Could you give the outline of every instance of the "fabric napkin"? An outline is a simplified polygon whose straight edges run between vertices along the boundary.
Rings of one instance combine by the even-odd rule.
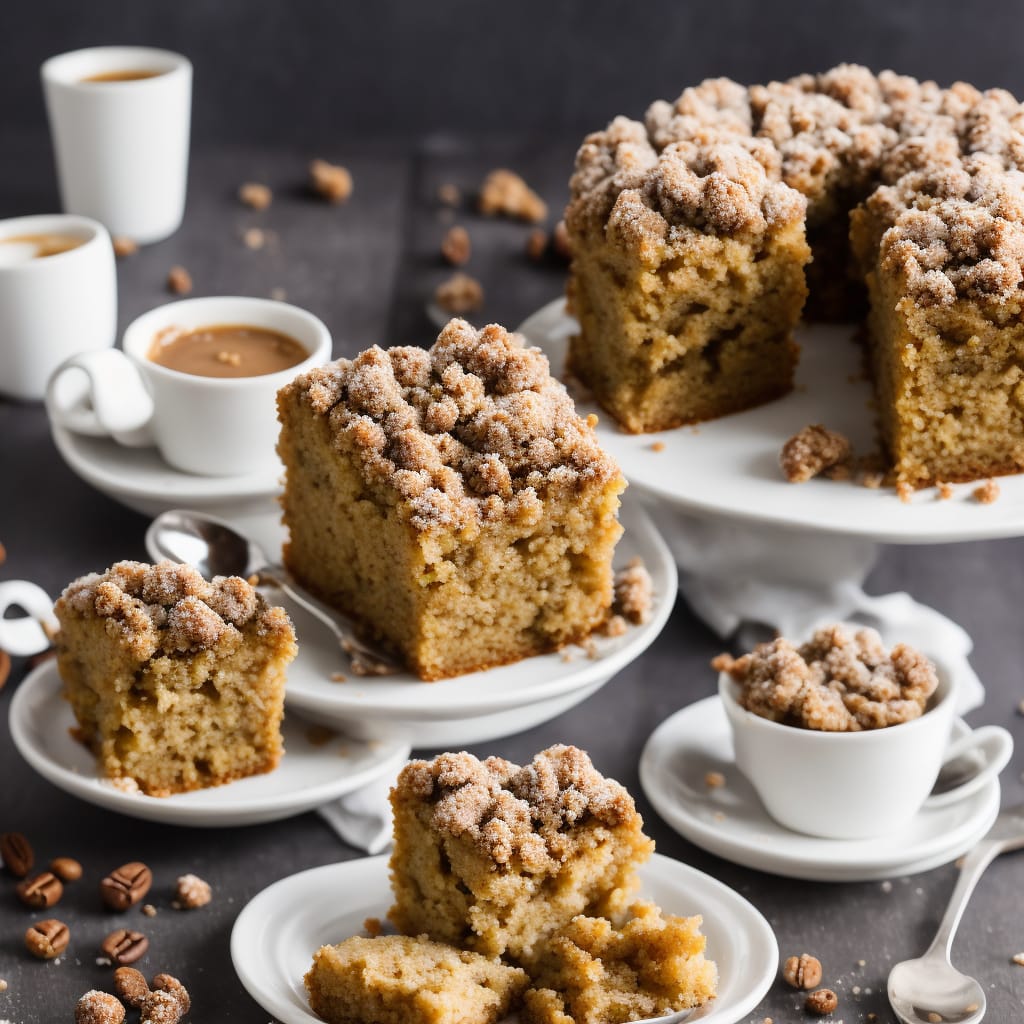
[[[384,851],[392,844],[392,816],[388,793],[394,782],[394,773],[388,772],[371,781],[361,788],[317,809],[318,813],[337,835],[348,845],[374,856]]]
[[[875,560],[878,546],[870,541],[808,531],[785,530],[758,523],[700,517],[683,513],[665,503],[655,502],[646,505],[679,565],[679,588],[694,612],[724,640],[734,636],[740,648],[747,649],[777,632],[793,639],[804,639],[818,626],[843,621],[874,627],[888,646],[903,641],[924,651],[955,676],[959,685],[957,713],[962,714],[984,703],[984,688],[967,659],[974,643],[963,628],[934,609],[918,603],[906,592],[872,597],[863,590],[863,582]]]

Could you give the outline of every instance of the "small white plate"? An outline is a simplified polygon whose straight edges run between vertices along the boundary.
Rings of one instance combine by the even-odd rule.
[[[350,734],[365,738],[402,737],[419,747],[473,744],[519,732],[556,716],[588,696],[641,654],[661,632],[675,603],[678,576],[672,555],[637,500],[624,500],[620,516],[625,531],[615,551],[615,567],[625,566],[633,557],[641,557],[654,582],[654,607],[649,621],[615,638],[595,637],[595,658],[576,647],[428,684],[408,672],[380,677],[356,677],[349,672],[347,660],[326,628],[271,588],[264,591],[269,600],[280,601],[292,617],[300,643],[299,654],[290,668],[286,696],[288,705],[315,719],[339,724]],[[331,681],[335,672],[346,676],[345,682]]]
[[[786,440],[808,424],[821,423],[850,437],[856,451],[869,452],[875,448],[871,390],[862,373],[862,350],[853,342],[854,326],[802,325],[795,331],[801,350],[794,391],[777,401],[695,426],[648,434],[627,434],[594,402],[576,402],[580,414],[599,413],[597,433],[603,447],[617,459],[630,482],[686,510],[895,543],[930,543],[1020,536],[1024,531],[1024,474],[999,478],[1000,498],[986,507],[971,499],[972,485],[957,485],[953,499],[938,501],[933,487],[916,492],[910,504],[902,504],[891,487],[872,491],[853,481],[841,482],[818,478],[796,486],[787,482],[779,469],[778,456]],[[548,354],[554,374],[563,374],[569,337],[579,329],[560,298],[544,307],[521,324],[519,331]]]
[[[254,897],[237,918],[232,934],[231,952],[235,970],[248,993],[268,1012],[285,1024],[318,1024],[319,1020],[309,1009],[303,979],[318,948],[361,933],[366,917],[383,918],[392,902],[386,856],[349,861],[309,870],[278,881]],[[641,870],[640,898],[653,899],[668,913],[680,915],[703,914],[703,931],[707,937],[707,954],[719,968],[719,997],[697,1012],[663,1018],[667,1021],[683,1019],[711,1024],[734,1024],[754,1009],[771,986],[778,970],[778,949],[774,934],[763,916],[743,897],[711,877],[670,858],[656,855]],[[518,1019],[511,1015],[504,1024]]]
[[[155,447],[133,448],[123,446],[110,439],[76,434],[51,422],[51,430],[55,446],[71,470],[84,481],[114,500],[145,515],[153,516],[173,508],[191,508],[225,516],[238,511],[274,511],[284,468],[279,465],[265,472],[234,477],[207,477],[186,473],[168,465]]]
[[[301,814],[357,790],[382,775],[396,775],[411,753],[408,745],[397,741],[364,743],[339,735],[318,746],[310,741],[308,722],[288,714],[282,728],[286,751],[277,770],[217,787],[159,798],[123,791],[98,775],[94,756],[69,734],[76,721],[62,693],[62,684],[54,660],[39,666],[18,686],[10,705],[9,722],[13,742],[22,756],[40,775],[61,789],[88,802],[137,818],[179,825],[218,827],[263,823]]]
[[[731,731],[718,695],[693,703],[665,720],[647,741],[639,764],[642,788],[660,816],[682,836],[703,849],[738,864],[774,874],[808,880],[844,882],[876,880],[919,873],[956,859],[984,836],[999,812],[1000,788],[997,777],[970,796],[948,806],[922,809],[906,828],[891,836],[862,840],[822,839],[793,832],[773,821],[748,781],[735,765]],[[711,771],[722,773],[726,784],[709,788],[704,780]],[[968,733],[968,726],[959,718],[954,725],[953,740]]]

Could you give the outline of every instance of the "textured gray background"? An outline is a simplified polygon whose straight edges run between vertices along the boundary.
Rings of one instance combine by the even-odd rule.
[[[422,302],[446,272],[435,253],[445,226],[432,198],[439,183],[451,180],[472,192],[488,169],[502,163],[519,169],[558,209],[579,132],[712,73],[754,80],[856,59],[949,81],[957,77],[1024,90],[1019,51],[1024,9],[991,5],[848,3],[829,11],[826,4],[519,4],[516,10],[466,3],[348,5],[220,3],[38,3],[5,9],[0,22],[0,216],[53,210],[57,205],[35,69],[45,55],[98,42],[147,42],[185,50],[196,62],[195,142],[187,223],[178,235],[119,265],[121,324],[168,297],[162,287],[168,266],[179,261],[193,271],[197,294],[266,293],[277,287],[327,321],[341,355],[375,343],[427,343],[431,337]],[[267,827],[197,831],[136,822],[78,803],[37,778],[11,748],[5,711],[24,668],[20,663],[0,698],[0,830],[21,829],[31,837],[42,860],[65,853],[81,858],[88,873],[55,910],[72,928],[74,947],[58,967],[29,960],[20,935],[35,916],[14,901],[11,882],[0,874],[0,974],[10,985],[0,997],[0,1019],[22,1024],[67,1020],[79,993],[109,984],[109,971],[94,966],[95,946],[117,921],[100,911],[94,888],[101,875],[126,859],[142,858],[154,868],[157,919],[129,918],[152,938],[143,969],[178,973],[193,991],[196,1021],[267,1022],[235,979],[227,952],[229,931],[240,906],[267,884],[297,870],[353,856],[312,814]],[[877,884],[826,885],[783,880],[730,865],[690,846],[661,824],[639,792],[636,761],[645,738],[669,713],[714,689],[707,662],[721,644],[679,603],[665,632],[648,653],[582,706],[535,730],[476,750],[522,760],[551,742],[576,742],[635,793],[660,850],[710,872],[749,896],[775,926],[783,954],[807,950],[819,956],[843,1003],[835,1018],[861,1022],[870,1010],[891,1021],[882,996],[888,966],[926,946],[956,877],[952,865],[910,879],[894,878],[890,895]],[[40,408],[0,400],[0,537],[10,553],[0,578],[28,577],[56,592],[72,577],[125,557],[142,557],[145,519],[108,501],[75,478],[55,455]],[[1020,716],[1024,541],[887,549],[868,583],[873,593],[905,588],[964,624],[976,641],[975,665],[989,689],[989,703],[970,720],[1004,724],[1024,743]],[[1008,958],[1024,948],[1024,856],[996,861],[967,912],[956,947],[957,962],[985,980],[994,1022],[1021,1020],[1024,974]],[[461,214],[476,247],[470,269],[488,289],[484,316],[511,325],[562,291],[562,269],[528,264],[522,255],[527,227]],[[336,158],[352,168],[357,190],[347,207],[328,210],[300,194],[305,162],[313,154]],[[215,903],[193,915],[168,909],[174,878],[191,869],[214,883]],[[239,181],[256,178],[275,186],[276,204],[262,216],[243,210],[232,198]],[[778,984],[751,1019],[801,1020],[798,997]],[[239,238],[253,223],[273,231],[273,245],[255,254]],[[1004,802],[1022,802],[1020,755],[1004,775]]]

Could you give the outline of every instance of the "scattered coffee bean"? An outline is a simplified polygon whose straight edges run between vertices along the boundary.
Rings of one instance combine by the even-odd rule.
[[[152,989],[169,993],[176,998],[181,1008],[182,1015],[187,1014],[191,1008],[191,1002],[189,994],[183,984],[174,976],[162,972],[152,978]]]
[[[117,995],[127,1006],[138,1009],[150,991],[149,985],[141,972],[131,967],[123,966],[116,969],[114,973],[114,988]]]
[[[212,898],[212,891],[209,884],[194,874],[178,877],[174,905],[176,909],[196,909],[208,904]]]
[[[55,875],[48,871],[26,879],[19,883],[15,890],[18,897],[25,905],[35,908],[48,908],[55,905],[60,899],[63,894],[63,885]]]
[[[100,893],[104,904],[112,910],[123,911],[137,903],[146,895],[152,884],[152,875],[150,869],[142,862],[129,862],[111,872],[100,884]]]
[[[822,977],[822,966],[818,959],[805,953],[799,956],[792,956],[787,959],[783,969],[783,976],[785,981],[794,988],[807,990],[816,988],[820,984]]]
[[[836,993],[830,989],[822,988],[809,994],[805,1002],[806,1011],[820,1015],[826,1015],[831,1013],[837,1008],[838,1000]]]
[[[125,1020],[126,1012],[124,1007],[116,997],[108,993],[96,990],[91,990],[80,997],[75,1009],[75,1024],[121,1024]]]
[[[52,873],[58,877],[61,881],[70,883],[77,881],[82,877],[83,871],[81,864],[75,859],[68,857],[58,857],[51,861],[49,866]]]
[[[173,993],[165,991],[150,992],[141,1005],[140,1024],[178,1024],[183,1015],[180,1003]]]
[[[70,934],[68,927],[62,922],[56,919],[48,919],[36,923],[26,930],[24,938],[26,947],[31,954],[40,959],[52,959],[58,956],[69,946]]]
[[[24,878],[32,868],[34,861],[34,855],[31,845],[22,833],[13,832],[0,835],[0,857],[9,873],[18,878]]]
[[[120,966],[131,964],[139,960],[146,952],[148,948],[148,939],[140,932],[127,929],[118,929],[107,936],[101,945],[101,952],[107,956],[113,964]]]
[[[0,648],[0,689],[3,688],[10,674],[11,666],[11,660],[9,654],[4,650]]]

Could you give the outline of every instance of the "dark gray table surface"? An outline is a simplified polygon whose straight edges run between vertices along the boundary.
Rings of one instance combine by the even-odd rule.
[[[448,271],[436,254],[447,218],[434,201],[437,185],[450,180],[470,194],[490,167],[508,164],[523,173],[558,210],[564,201],[573,145],[463,144],[436,138],[413,148],[348,145],[311,152],[220,150],[194,153],[187,221],[177,236],[119,264],[121,325],[169,297],[163,287],[168,267],[179,262],[192,271],[196,295],[235,293],[266,295],[277,288],[324,319],[334,334],[336,354],[351,354],[370,344],[428,344],[435,333],[424,316],[424,301]],[[98,942],[125,919],[151,936],[151,948],[141,967],[181,976],[193,994],[193,1021],[265,1024],[269,1016],[246,996],[231,967],[228,946],[232,924],[241,907],[267,884],[302,869],[356,856],[312,813],[270,826],[197,831],[136,821],[81,803],[38,778],[12,748],[5,711],[25,669],[18,663],[0,698],[0,831],[23,830],[44,862],[59,854],[78,857],[87,872],[54,911],[72,928],[73,944],[59,964],[33,961],[22,948],[22,932],[38,916],[15,901],[12,880],[0,874],[0,975],[9,985],[0,996],[0,1020],[18,1024],[70,1020],[75,999],[88,988],[109,986],[110,971],[95,964]],[[680,600],[665,631],[651,649],[587,702],[539,728],[473,750],[521,761],[555,741],[588,748],[600,769],[622,781],[636,796],[660,852],[705,870],[746,895],[776,929],[782,955],[810,951],[824,962],[825,979],[841,996],[836,1019],[863,1021],[871,1011],[891,1021],[884,993],[888,967],[927,945],[956,879],[953,865],[883,884],[823,884],[781,879],[729,864],[686,843],[659,820],[640,791],[636,762],[647,736],[671,712],[714,691],[708,661],[723,645]],[[71,579],[122,558],[143,557],[145,519],[93,491],[66,468],[52,446],[41,407],[0,401],[0,538],[9,552],[0,578],[29,578],[56,593]],[[1003,724],[1024,741],[1024,720],[1017,714],[1024,658],[1022,540],[885,549],[867,584],[875,594],[904,589],[961,622],[977,642],[973,662],[988,689],[988,701],[970,722]],[[1024,970],[1009,959],[1024,948],[1024,855],[1009,855],[991,866],[965,916],[954,950],[958,965],[984,980],[992,1021],[1009,1022],[1024,1019]],[[555,263],[536,267],[525,258],[526,225],[480,218],[467,207],[458,214],[475,244],[469,268],[488,290],[484,316],[511,326],[563,290],[564,270]],[[0,170],[0,217],[57,208],[46,143],[32,138],[8,145]],[[100,911],[95,885],[108,869],[137,858],[153,868],[156,918],[110,916]],[[355,175],[355,194],[344,208],[328,208],[302,195],[305,162],[316,154],[345,161]],[[174,879],[189,870],[209,880],[216,894],[210,907],[188,914],[169,909]],[[803,1017],[800,997],[779,982],[749,1020],[794,1021]],[[257,215],[233,200],[243,180],[264,180],[276,190],[273,207]],[[1003,775],[1004,806],[1022,802],[1020,753]],[[256,253],[241,244],[242,231],[253,224],[271,232],[271,244]]]

